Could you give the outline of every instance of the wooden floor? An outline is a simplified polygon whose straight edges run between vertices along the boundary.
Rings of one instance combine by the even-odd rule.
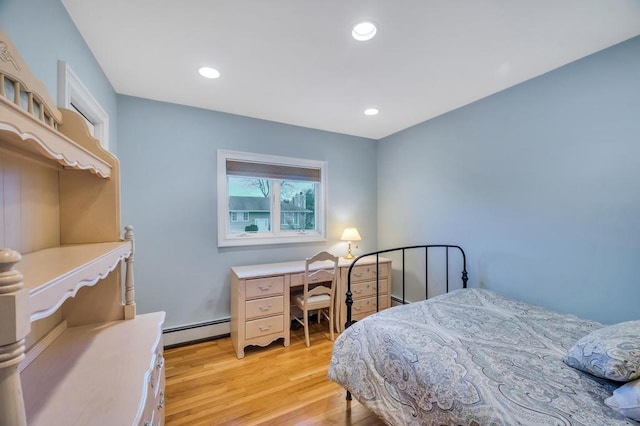
[[[342,425],[377,426],[385,424],[355,400],[345,401],[345,390],[327,379],[326,375],[331,356],[332,343],[328,337],[327,324],[311,325],[311,348],[305,346],[303,329],[291,330],[291,346],[285,348],[280,339],[266,348],[248,347],[244,359],[237,359],[229,337],[182,347],[165,350],[166,375],[165,426],[190,425]]]

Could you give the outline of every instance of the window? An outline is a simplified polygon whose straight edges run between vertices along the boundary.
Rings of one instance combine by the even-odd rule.
[[[326,241],[326,162],[268,155],[218,150],[218,246],[234,246],[321,241]]]
[[[249,212],[233,211],[230,212],[232,222],[247,222],[249,219]]]
[[[109,125],[109,118],[106,112],[88,90],[68,65],[63,61],[58,61],[58,106],[60,107],[74,110],[80,114],[84,119],[92,136],[99,140],[101,144],[105,149],[109,150],[109,139],[108,135]]]

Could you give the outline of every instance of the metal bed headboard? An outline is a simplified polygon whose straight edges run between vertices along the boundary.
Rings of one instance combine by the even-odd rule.
[[[433,249],[437,248],[444,249],[446,254],[446,292],[449,292],[449,249],[457,249],[461,253],[463,268],[461,277],[462,281],[462,288],[467,288],[468,276],[466,266],[466,256],[464,251],[460,246],[454,245],[449,245],[438,244],[434,245],[419,245],[400,247],[372,252],[360,255],[355,258],[349,267],[347,275],[347,287],[346,298],[347,314],[345,328],[347,328],[353,323],[352,318],[352,308],[353,302],[351,288],[351,274],[352,270],[359,260],[365,257],[376,255],[376,310],[378,305],[379,267],[379,258],[380,254],[402,251],[402,303],[406,305],[405,288],[405,255],[407,250],[421,249],[425,249],[425,287],[428,298],[428,288],[429,280],[428,276],[429,260],[428,262],[429,249]]]

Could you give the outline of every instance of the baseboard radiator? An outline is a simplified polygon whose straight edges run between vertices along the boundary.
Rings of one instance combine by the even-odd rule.
[[[227,336],[230,334],[230,318],[224,318],[218,320],[203,322],[165,329],[163,331],[164,348],[168,348],[190,344]]]
[[[163,330],[164,347],[167,348],[175,347],[228,336],[230,333],[230,317],[217,320],[197,323],[176,327],[170,328]],[[401,305],[403,300],[399,297],[391,295],[392,302],[392,306]]]

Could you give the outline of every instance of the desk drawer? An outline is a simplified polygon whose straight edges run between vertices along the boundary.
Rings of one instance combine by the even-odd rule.
[[[355,298],[359,298],[371,296],[375,296],[376,292],[376,280],[372,281],[368,281],[362,282],[352,283],[352,296],[355,300]],[[380,295],[388,293],[388,279],[379,279],[379,289],[378,294]]]
[[[261,297],[273,295],[282,294],[284,290],[284,276],[276,276],[272,277],[255,279],[246,279],[245,297],[250,298]]]
[[[284,311],[284,296],[280,295],[280,296],[271,297],[251,300],[246,302],[246,318],[250,319],[272,315],[277,314],[282,314]]]
[[[299,273],[297,274],[291,274],[290,279],[290,285],[291,287],[298,286],[303,286],[304,282],[304,273]],[[316,277],[311,279],[310,282],[311,283],[323,282],[325,280],[322,280]],[[328,272],[332,272],[332,269],[329,269]]]
[[[352,270],[352,282],[361,281],[376,280],[376,265],[374,264],[370,265],[355,266]],[[380,264],[379,266],[379,274],[381,278],[388,277],[388,263]]]
[[[276,333],[281,333],[284,329],[284,318],[282,314],[277,316],[271,317],[246,322],[245,329],[246,339],[250,339]]]

